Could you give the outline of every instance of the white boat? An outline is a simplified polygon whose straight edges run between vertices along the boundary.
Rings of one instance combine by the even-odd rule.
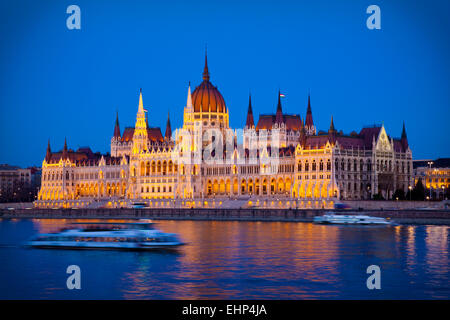
[[[328,213],[321,216],[314,217],[313,222],[320,224],[344,224],[367,225],[391,225],[392,223],[391,221],[387,221],[385,218],[368,216],[366,215],[343,215],[332,213]]]
[[[169,249],[174,249],[185,244],[180,240],[176,234],[166,233],[153,228],[153,223],[146,222],[130,223],[98,223],[75,223],[80,228],[66,229],[58,233],[40,234],[34,239],[27,243],[29,246],[41,248],[59,248],[82,249],[111,249],[134,250]]]

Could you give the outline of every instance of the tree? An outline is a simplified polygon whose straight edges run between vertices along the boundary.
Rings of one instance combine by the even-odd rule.
[[[418,181],[412,191],[411,197],[413,199],[411,200],[422,201],[425,199],[425,189],[423,184],[421,178],[419,178]]]
[[[381,193],[378,193],[373,196],[373,200],[385,200]]]
[[[405,200],[405,193],[403,189],[398,189],[394,192],[393,196],[393,200]]]

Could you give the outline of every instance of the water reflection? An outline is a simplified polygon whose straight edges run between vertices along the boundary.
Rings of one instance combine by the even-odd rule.
[[[114,252],[16,249],[7,253],[22,264],[17,269],[26,268],[27,273],[38,255],[39,277],[34,278],[34,284],[24,290],[32,298],[73,298],[64,287],[64,273],[55,281],[54,277],[66,263],[79,263],[88,282],[77,298],[90,299],[262,299],[371,298],[393,299],[404,298],[450,298],[449,251],[449,226],[407,226],[385,227],[328,226],[305,223],[261,222],[177,221],[157,221],[156,227],[166,232],[178,233],[187,244],[176,253],[160,252]],[[36,219],[32,221],[32,232],[55,232],[74,222],[92,222],[96,220]],[[367,290],[365,283],[367,278],[366,267],[372,264],[378,264],[382,270],[382,291],[377,293]],[[11,233],[20,231],[21,225],[3,219],[0,223],[0,228]],[[0,280],[8,281],[4,269],[0,269]],[[112,222],[130,222],[133,220],[97,220]],[[0,250],[0,258],[7,258],[4,251]]]

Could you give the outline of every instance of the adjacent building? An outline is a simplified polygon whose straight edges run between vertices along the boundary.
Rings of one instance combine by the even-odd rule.
[[[428,191],[426,195],[429,199],[431,193],[431,199],[441,200],[445,199],[449,197],[450,177],[450,158],[441,158],[433,160],[431,159],[425,160],[414,160],[413,163],[415,183],[421,180],[424,186]]]
[[[0,164],[0,202],[14,202],[31,201],[35,200],[40,186],[41,178],[40,172],[41,172],[40,168],[31,167],[29,168],[23,168],[6,164]]]

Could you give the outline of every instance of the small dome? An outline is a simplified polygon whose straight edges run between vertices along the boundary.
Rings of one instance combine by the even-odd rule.
[[[207,58],[205,55],[205,66],[203,74],[203,82],[193,91],[192,96],[192,101],[194,109],[194,112],[226,112],[226,107],[225,102],[221,94],[217,88],[209,80],[209,74],[207,62]]]

